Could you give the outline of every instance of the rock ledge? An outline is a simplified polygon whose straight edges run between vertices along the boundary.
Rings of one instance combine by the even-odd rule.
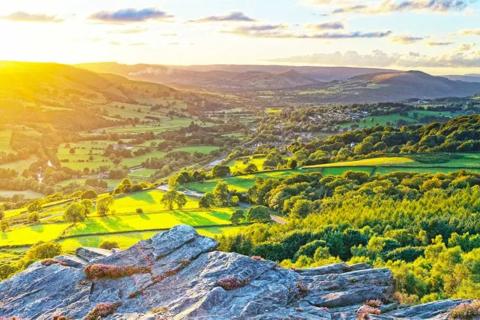
[[[217,244],[214,240],[199,235],[192,227],[181,225],[139,243],[126,250],[113,252],[87,248],[78,249],[76,256],[62,256],[34,264],[24,271],[5,281],[0,283],[0,317],[16,317],[22,319],[52,319],[61,315],[69,319],[96,319],[100,317],[108,319],[266,319],[356,319],[358,311],[367,300],[382,300],[384,314],[370,317],[374,319],[447,319],[448,311],[463,301],[459,300],[449,300],[411,307],[402,307],[392,304],[393,281],[391,272],[387,269],[374,269],[364,264],[353,265],[337,264],[302,270],[289,270],[278,267],[274,262],[215,250]]]

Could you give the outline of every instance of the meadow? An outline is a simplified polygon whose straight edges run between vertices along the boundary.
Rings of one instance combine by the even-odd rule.
[[[185,184],[183,187],[190,190],[203,193],[212,191],[218,182],[222,181],[226,183],[230,189],[239,192],[246,192],[249,188],[253,186],[257,178],[283,178],[294,174],[310,172],[319,172],[325,175],[341,175],[348,171],[364,172],[370,175],[387,174],[395,172],[434,173],[449,173],[461,170],[465,170],[476,173],[480,173],[480,153],[456,153],[454,154],[444,153],[426,155],[422,154],[400,156],[380,157],[315,165],[306,166],[296,169],[259,172],[254,174],[240,175],[218,179],[213,179],[200,182],[193,182]],[[243,161],[236,160],[229,163],[234,166]]]
[[[219,208],[203,209],[199,208],[197,199],[189,197],[185,206],[181,209],[176,208],[169,210],[161,201],[163,191],[154,189],[124,195],[116,196],[109,215],[100,216],[95,212],[90,213],[85,221],[73,224],[63,221],[63,214],[70,202],[47,203],[40,212],[40,222],[35,224],[24,223],[12,225],[8,231],[0,234],[0,256],[13,257],[17,254],[13,251],[23,249],[40,241],[56,241],[62,244],[65,251],[71,252],[80,246],[99,246],[103,240],[116,241],[122,249],[129,246],[140,240],[148,238],[158,232],[172,227],[179,224],[186,224],[196,227],[201,234],[212,236],[223,234],[232,234],[239,231],[242,227],[231,225],[230,218],[235,208]],[[27,215],[26,208],[12,210],[6,210],[5,215],[12,223],[17,218]]]

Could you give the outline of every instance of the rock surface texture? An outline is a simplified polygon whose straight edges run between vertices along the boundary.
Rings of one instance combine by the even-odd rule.
[[[112,252],[85,248],[79,249],[77,256],[63,256],[33,264],[29,268],[0,284],[0,319],[12,317],[23,319],[131,319],[262,319],[357,319],[358,310],[367,300],[378,299],[383,301],[382,314],[368,317],[372,319],[447,319],[449,310],[463,301],[450,300],[410,307],[401,307],[392,303],[393,283],[391,272],[387,269],[373,269],[364,264],[350,266],[339,264],[304,270],[290,270],[279,267],[273,262],[232,253],[215,251],[216,244],[214,240],[198,235],[192,227],[182,225],[143,241],[124,251]]]

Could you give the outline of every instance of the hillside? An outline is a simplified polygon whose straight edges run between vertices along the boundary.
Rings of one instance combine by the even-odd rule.
[[[144,80],[182,87],[192,87],[206,89],[214,91],[248,91],[295,88],[302,86],[316,86],[328,81],[347,79],[357,75],[380,72],[385,70],[380,69],[337,67],[305,67],[289,66],[217,65],[195,66],[168,66],[139,64],[135,65],[125,65],[114,63],[93,63],[77,65],[90,71],[119,74],[134,79]]]
[[[187,103],[196,97],[165,86],[157,84],[130,80],[120,76],[100,74],[66,65],[49,63],[0,62],[0,105],[3,112],[2,123],[16,122],[23,123],[46,123],[51,124],[55,127],[85,129],[104,126],[113,121],[102,114],[102,107],[115,103],[125,103],[142,105],[146,107],[156,106],[160,107],[177,102]]]
[[[118,319],[280,319],[363,319],[370,314],[382,314],[382,319],[411,319],[411,315],[422,314],[422,319],[446,319],[451,310],[464,301],[448,300],[412,307],[400,306],[394,303],[392,273],[387,269],[373,269],[365,264],[346,265],[336,264],[313,269],[295,270],[280,268],[273,262],[259,258],[252,258],[237,254],[215,251],[216,242],[209,238],[199,236],[192,227],[178,226],[169,231],[159,234],[124,251],[113,251],[83,248],[77,250],[77,256],[62,256],[35,263],[25,271],[0,284],[0,313],[5,316],[29,319],[97,319],[101,318]]]
[[[166,84],[177,87],[203,89],[211,91],[227,92],[254,98],[256,103],[272,105],[296,104],[355,103],[394,102],[415,98],[420,99],[427,99],[449,97],[465,97],[480,93],[480,83],[452,80],[442,77],[434,76],[418,71],[401,71],[364,68],[296,66],[251,66],[245,65],[175,66],[147,65],[143,64],[133,65],[125,65],[114,63],[93,63],[78,65],[79,67],[97,72],[118,74],[134,79]]]

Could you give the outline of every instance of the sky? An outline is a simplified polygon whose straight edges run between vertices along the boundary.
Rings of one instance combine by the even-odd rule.
[[[77,0],[18,0],[0,2],[0,33],[2,37],[0,60],[33,61],[45,61],[65,63],[112,61],[131,64],[142,63],[180,65],[215,64],[272,64],[375,67],[411,70],[421,70],[434,74],[480,74],[480,0],[99,0],[95,1]]]

